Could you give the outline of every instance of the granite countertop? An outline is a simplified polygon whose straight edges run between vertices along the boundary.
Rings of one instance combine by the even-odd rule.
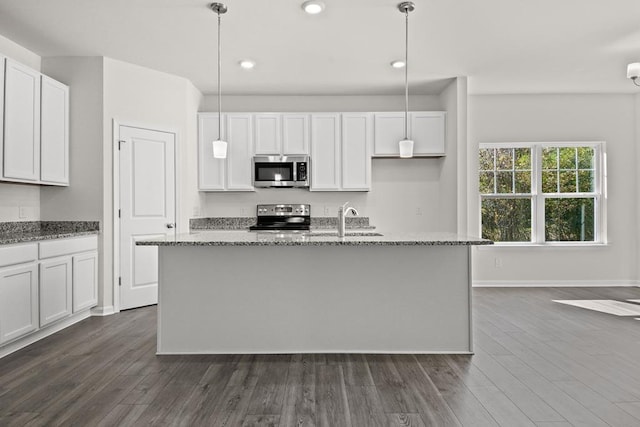
[[[397,232],[381,233],[373,233],[365,231],[357,232],[350,232],[344,237],[337,237],[336,233],[329,230],[293,233],[253,232],[238,230],[200,230],[185,234],[181,234],[171,237],[138,241],[136,245],[159,246],[416,246],[439,245],[489,245],[494,243],[490,241],[473,237],[467,237],[449,233],[401,233]]]
[[[95,221],[23,221],[19,222],[0,222],[0,245],[14,244],[21,243],[75,237],[95,234],[99,234],[99,222]]]

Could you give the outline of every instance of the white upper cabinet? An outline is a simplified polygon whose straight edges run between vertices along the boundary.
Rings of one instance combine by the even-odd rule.
[[[225,189],[226,160],[213,158],[213,147],[212,142],[218,139],[218,128],[219,122],[217,114],[207,113],[200,113],[198,117],[198,165],[199,189],[205,191],[221,191]],[[224,119],[223,121],[223,132],[224,130]]]
[[[342,115],[342,130],[341,135],[342,157],[342,190],[349,191],[369,191],[371,186],[371,146],[372,140],[373,126],[372,114],[366,113],[346,113]]]
[[[446,112],[435,112],[414,112],[410,113],[411,136],[414,141],[414,155],[419,156],[445,156],[445,140]]]
[[[285,113],[258,113],[254,115],[255,137],[255,155],[309,155],[309,114]]]
[[[404,113],[374,113],[374,156],[399,156],[399,149],[398,142],[404,138],[405,130],[405,126]]]
[[[414,157],[439,157],[445,155],[445,125],[446,113],[441,111],[433,112],[409,112],[409,137],[414,140]],[[385,157],[399,157],[399,149],[398,142],[404,138],[405,134],[404,112],[391,112],[389,113],[374,113],[374,156]]]
[[[40,178],[40,73],[9,59],[6,59],[5,68],[4,113],[4,133],[2,154],[3,178],[10,180],[38,182]]]
[[[282,140],[282,154],[291,155],[309,155],[309,114],[290,114],[282,114],[282,121],[283,133]]]
[[[252,128],[252,118],[251,114],[227,114],[227,137],[228,147],[227,170],[227,190],[232,191],[253,191],[251,166],[252,162],[253,135]]]
[[[218,113],[198,113],[198,120],[199,134],[198,141],[199,191],[253,191],[251,168],[251,164],[253,153],[253,130],[251,114],[223,114],[222,119],[223,128],[221,136],[228,144],[227,159],[217,159],[213,157],[213,151],[212,142],[218,139]]]
[[[69,186],[69,87],[32,69],[7,58],[0,57],[0,124],[0,180],[26,183]]]
[[[254,115],[255,131],[255,155],[275,155],[282,154],[281,119],[281,115],[272,113],[262,113]]]
[[[312,114],[311,119],[311,177],[310,190],[315,191],[339,191],[341,186],[341,173],[340,168],[341,164],[340,147],[340,114],[330,114]]]
[[[40,177],[42,182],[54,185],[69,185],[69,87],[46,76],[42,76],[41,85],[41,166]]]
[[[198,113],[199,133],[199,191],[254,191],[252,184],[252,156],[257,155],[310,155],[310,191],[371,191],[372,157],[399,157],[398,142],[404,138],[405,124],[403,112],[376,113],[366,112],[351,113],[230,113],[223,115],[223,138],[229,143],[227,159],[214,159],[211,142],[218,138],[218,117],[216,113]],[[410,136],[414,141],[414,157],[440,157],[445,155],[445,112],[410,112],[408,125]]]

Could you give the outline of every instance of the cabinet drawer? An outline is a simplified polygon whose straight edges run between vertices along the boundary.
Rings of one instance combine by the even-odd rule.
[[[5,246],[0,247],[0,267],[30,262],[34,261],[38,259],[38,243],[29,244]]]
[[[74,238],[55,240],[40,243],[39,255],[41,259],[87,251],[96,250],[97,248],[97,236],[92,236]]]

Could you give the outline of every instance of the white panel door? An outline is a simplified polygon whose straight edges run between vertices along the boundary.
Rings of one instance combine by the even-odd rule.
[[[17,267],[0,269],[0,343],[7,342],[38,329],[38,277],[37,264],[34,263]]]
[[[10,179],[29,181],[38,181],[40,177],[40,73],[7,58],[5,70],[4,126],[3,157],[3,177]]]
[[[255,154],[268,155],[276,155],[281,154],[281,115],[272,113],[262,113],[254,115],[255,135]]]
[[[310,191],[334,191],[340,189],[340,114],[311,114],[311,176]]]
[[[69,87],[46,76],[42,76],[41,86],[41,163],[40,178],[42,182],[57,185],[68,185],[69,177]]]
[[[418,112],[410,113],[411,129],[411,137],[414,141],[414,155],[421,155],[432,156],[445,154],[445,122],[446,112]]]
[[[198,184],[199,190],[206,191],[221,191],[225,189],[225,181],[226,163],[225,159],[217,159],[213,157],[213,149],[212,142],[218,139],[218,115],[211,113],[199,113],[198,117]],[[223,130],[222,137],[224,140],[224,121],[225,117],[223,114]]]
[[[309,155],[309,114],[282,114],[283,139],[282,137],[283,144],[282,153],[288,155]]]
[[[253,191],[251,166],[252,162],[253,136],[251,114],[227,114],[227,121],[228,154],[227,161],[227,190],[236,191]]]
[[[73,311],[74,313],[97,305],[97,281],[98,261],[97,252],[94,251],[73,256]]]
[[[405,126],[404,113],[400,112],[393,112],[389,113],[374,113],[374,156],[399,156],[399,141],[404,139],[405,131]]]
[[[372,115],[365,113],[346,113],[342,115],[342,136],[341,140],[342,148],[342,189],[350,191],[369,191],[371,186],[371,157],[370,152],[372,129]]]
[[[120,310],[148,305],[157,304],[158,259],[156,246],[136,246],[136,241],[159,237],[173,236],[175,232],[175,134],[120,125],[120,140],[124,141],[120,146],[120,277]]]
[[[40,326],[42,327],[55,321],[64,318],[72,313],[72,262],[71,257],[65,257],[47,260],[40,262],[39,299]]]

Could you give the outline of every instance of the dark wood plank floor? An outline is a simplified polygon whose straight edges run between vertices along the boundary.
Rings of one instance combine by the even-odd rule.
[[[167,425],[184,426],[469,426],[640,426],[640,321],[553,303],[551,299],[640,299],[640,288],[544,288],[512,289],[474,289],[475,355],[293,355],[155,356],[156,308],[147,307],[102,318],[91,318],[0,360],[0,426],[34,426],[67,425],[90,426]]]

